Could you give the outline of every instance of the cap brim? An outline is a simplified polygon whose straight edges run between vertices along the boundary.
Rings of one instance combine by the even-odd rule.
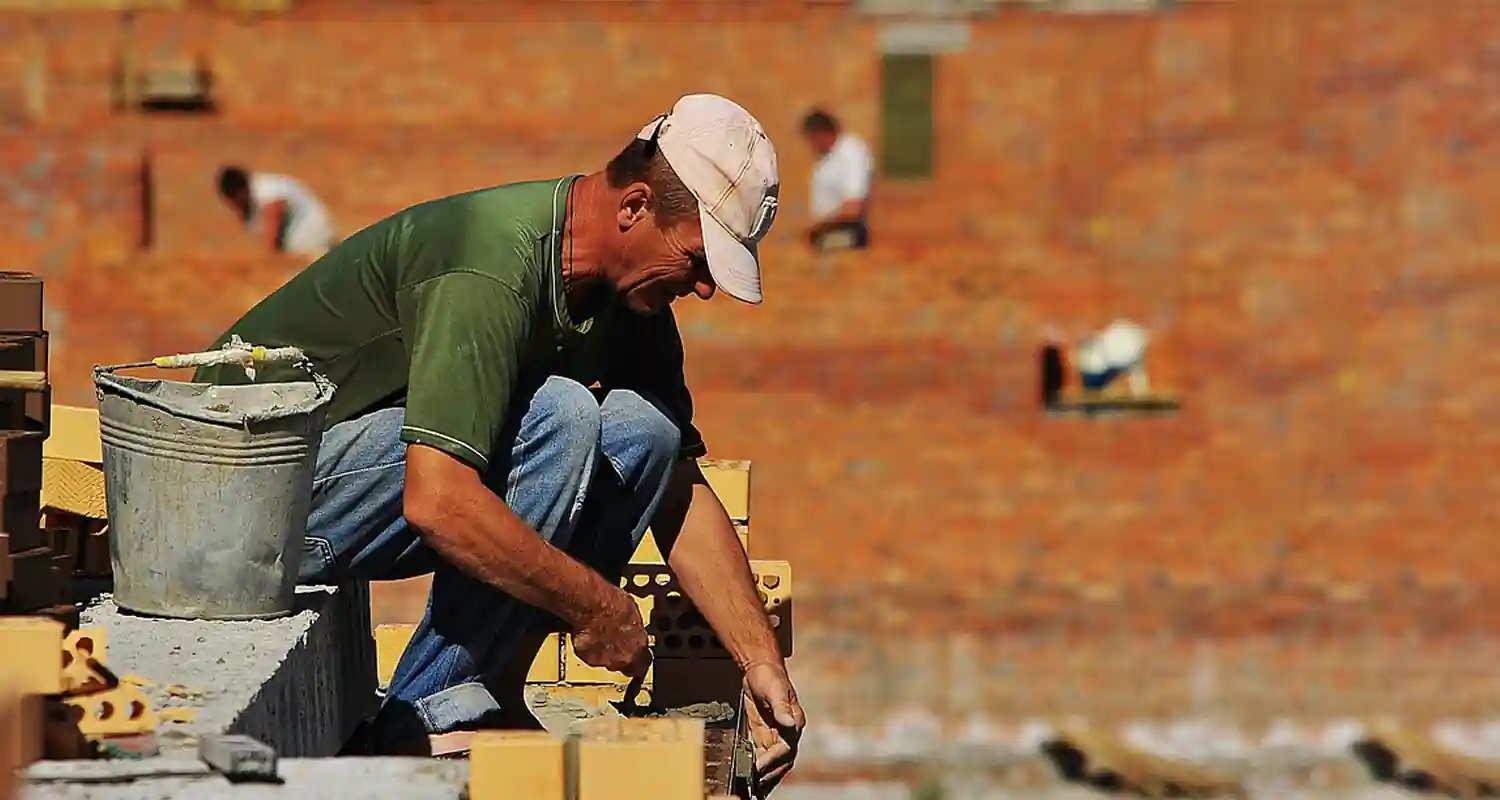
[[[707,211],[700,208],[700,217],[705,249],[705,255],[710,273],[717,287],[733,298],[749,304],[760,304],[762,300],[762,289],[758,254],[755,247],[743,244]]]

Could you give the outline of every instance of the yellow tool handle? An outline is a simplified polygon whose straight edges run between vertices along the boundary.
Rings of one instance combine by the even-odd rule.
[[[154,358],[151,363],[157,367],[164,369],[192,368],[225,364],[246,364],[271,361],[299,361],[305,357],[301,349],[293,347],[267,348],[261,346],[239,348],[229,348],[213,351],[165,356]]]

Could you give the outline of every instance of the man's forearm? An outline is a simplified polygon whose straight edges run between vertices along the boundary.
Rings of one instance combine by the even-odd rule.
[[[284,202],[279,202],[261,209],[259,217],[264,228],[259,233],[268,240],[269,245],[275,250],[282,245],[281,238],[281,232],[285,222],[286,207]]]
[[[780,663],[782,658],[774,633],[755,586],[748,559],[722,503],[707,484],[694,462],[683,462],[652,525],[657,541],[683,590],[742,669],[756,662]]]
[[[408,520],[424,533],[424,540],[448,561],[471,577],[503,591],[520,600],[554,614],[577,630],[588,618],[606,606],[610,585],[597,573],[544,540],[481,483],[474,489],[463,487],[444,492],[444,508],[419,515],[420,522],[414,521],[408,508]]]

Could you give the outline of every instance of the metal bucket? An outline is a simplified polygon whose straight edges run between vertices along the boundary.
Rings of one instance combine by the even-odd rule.
[[[114,374],[106,366],[93,372],[98,399],[115,600],[120,608],[143,614],[192,619],[261,619],[288,615],[294,610],[295,592],[311,498],[313,472],[333,384],[315,373],[312,381],[224,386],[141,379]]]

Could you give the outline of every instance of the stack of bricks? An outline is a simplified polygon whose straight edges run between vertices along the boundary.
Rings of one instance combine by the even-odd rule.
[[[655,662],[637,702],[664,707],[679,707],[704,702],[737,702],[740,676],[729,654],[680,590],[650,530],[622,574],[620,585],[635,596],[652,641]],[[528,684],[549,686],[553,691],[600,704],[621,698],[628,683],[628,677],[586,664],[574,653],[569,635],[553,634],[546,639],[528,674]],[[750,462],[705,460],[700,463],[707,481],[725,507],[748,554],[750,549]],[[776,628],[783,655],[792,656],[791,571],[788,561],[751,559],[750,565],[767,612]],[[415,624],[383,624],[375,630],[380,684],[388,684],[404,649],[414,632]]]
[[[108,578],[112,572],[108,542],[106,505],[98,409],[53,405],[51,409],[50,433],[43,447],[42,472],[42,493],[43,525],[55,550],[67,558],[64,567],[76,578]]]
[[[638,702],[658,707],[671,708],[716,701],[734,703],[739,699],[740,674],[729,653],[681,590],[656,543],[654,532],[649,531],[624,571],[619,585],[635,597],[645,621],[655,660]],[[748,556],[751,552],[750,535],[750,461],[702,460],[703,473],[732,520]],[[792,655],[791,574],[789,562],[751,558],[750,564],[762,601],[776,631],[784,657]],[[574,652],[570,635],[561,637],[560,692],[600,701],[620,699],[628,683],[625,676],[585,664]]]
[[[43,323],[43,281],[28,273],[0,272],[0,555],[0,610],[9,613],[29,613],[76,619],[75,610],[67,604],[71,598],[71,561],[66,547],[58,548],[41,524],[42,450],[50,428],[50,385],[48,377],[48,342]]]
[[[563,797],[564,776],[584,788],[579,796],[604,798],[703,799],[707,786],[721,787],[723,776],[710,780],[708,739],[722,735],[719,729],[707,738],[704,720],[681,721],[677,718],[627,719],[604,717],[587,722],[581,737],[569,739],[565,745],[573,755],[564,758],[564,741],[544,733],[485,732],[471,739],[471,797],[475,800],[501,796]],[[623,572],[619,585],[636,598],[652,644],[654,664],[635,703],[658,711],[714,702],[738,704],[741,692],[741,675],[731,656],[681,590],[654,538],[650,530]],[[547,692],[599,707],[623,699],[629,677],[585,664],[574,652],[569,634],[549,635],[531,667],[526,682]],[[703,460],[700,464],[709,485],[721,501],[750,557],[750,462]],[[784,656],[792,655],[791,574],[789,562],[751,558],[750,568]],[[415,628],[414,624],[384,624],[375,629],[380,684],[387,685]]]

